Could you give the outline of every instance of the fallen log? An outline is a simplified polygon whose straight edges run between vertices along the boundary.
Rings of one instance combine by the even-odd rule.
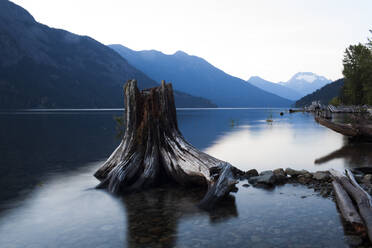
[[[316,116],[315,119],[318,123],[333,130],[346,136],[350,136],[353,137],[358,135],[359,134],[357,129],[356,129],[350,124],[335,123],[335,122],[328,120],[318,116]]]
[[[364,221],[366,225],[369,239],[372,241],[372,202],[371,197],[357,182],[354,177],[352,172],[350,170],[346,169],[346,174],[349,179],[354,187],[358,189],[358,195],[356,195],[355,199],[354,199],[358,206],[360,214]]]
[[[335,170],[331,169],[330,172],[333,177],[337,182],[341,184],[346,191],[354,201],[358,207],[359,213],[366,227],[368,236],[371,241],[372,241],[372,206],[370,197],[358,184],[350,171],[347,172],[348,177]]]
[[[315,119],[318,123],[326,127],[330,128],[330,129],[346,136],[347,136],[358,139],[372,141],[372,125],[370,124],[359,124],[357,123],[353,124],[347,123],[349,124],[338,123],[328,120],[319,116],[316,116]]]
[[[130,192],[152,187],[167,182],[173,182],[183,185],[200,185],[208,187],[208,191],[199,206],[206,209],[211,208],[215,202],[228,194],[235,189],[235,185],[238,181],[233,171],[240,171],[227,163],[198,150],[185,140],[178,128],[172,85],[162,82],[161,86],[141,91],[137,87],[137,81],[129,80],[124,87],[125,103],[125,132],[122,141],[109,158],[94,175],[102,182],[96,187],[105,188],[112,192]]]
[[[348,223],[352,225],[355,230],[359,233],[361,233],[365,232],[365,227],[363,222],[359,214],[354,206],[352,201],[349,196],[339,183],[333,180],[332,184],[336,199],[337,205],[344,220]]]

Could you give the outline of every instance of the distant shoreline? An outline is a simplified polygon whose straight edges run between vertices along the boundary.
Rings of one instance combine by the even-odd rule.
[[[76,112],[74,111],[81,112],[91,112],[108,111],[106,112],[115,111],[122,111],[126,109],[122,108],[95,108],[91,109],[87,108],[79,109],[69,108],[65,108],[67,109],[0,109],[0,113],[9,112]],[[289,110],[289,108],[283,107],[241,107],[231,108],[225,107],[227,108],[175,108],[178,110],[241,110],[248,109],[246,110],[253,109],[276,109],[280,110],[287,109]],[[291,108],[294,109],[298,109],[296,108]]]

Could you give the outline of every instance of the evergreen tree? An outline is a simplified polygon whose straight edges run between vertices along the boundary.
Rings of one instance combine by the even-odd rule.
[[[364,45],[360,43],[357,45],[351,45],[346,49],[343,61],[343,74],[345,78],[345,83],[342,92],[342,96],[341,98],[344,104],[360,105],[367,104],[372,105],[372,40],[368,38],[368,43]]]

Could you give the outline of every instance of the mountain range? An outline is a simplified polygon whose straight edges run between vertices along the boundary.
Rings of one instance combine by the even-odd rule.
[[[113,108],[123,107],[123,94],[122,86],[129,79],[138,79],[140,89],[152,87],[159,85],[155,81],[133,66],[110,48],[87,36],[80,36],[64,30],[52,28],[39,23],[23,8],[7,0],[0,0],[0,108]],[[217,106],[206,99],[175,91],[176,106],[181,107],[215,107]]]
[[[200,57],[188,55],[186,52],[179,51],[171,55],[167,55],[155,50],[137,51],[132,50],[124,46],[116,44],[108,46],[117,52],[131,64],[152,78],[158,81],[164,79],[171,81],[175,89],[185,92],[192,95],[209,99],[220,107],[285,107],[289,106],[294,102],[258,88],[241,79],[232,76],[215,67]]]
[[[340,79],[328,84],[312,93],[296,101],[295,105],[296,107],[300,107],[309,106],[314,101],[320,101],[322,105],[323,104],[328,104],[331,100],[332,98],[340,96],[342,88],[344,84],[344,79]]]
[[[250,78],[247,82],[259,88],[277,95],[287,99],[293,100],[294,101],[300,99],[303,95],[295,90],[277,83],[274,83],[263,79],[257,76],[254,76]]]
[[[164,54],[155,50],[135,51],[120,45],[112,45],[106,46],[87,36],[80,36],[61,29],[52,28],[37,22],[27,10],[7,0],[0,0],[0,108],[4,109],[25,108],[117,108],[123,106],[123,94],[122,86],[129,79],[137,79],[140,89],[155,87],[161,79],[173,83],[176,107],[230,107],[287,107],[302,96],[312,92],[330,82],[328,79],[309,72],[295,74],[288,82],[273,83],[258,77],[251,77],[248,81],[232,76],[217,68],[202,58],[179,51],[171,55]]]
[[[304,96],[311,93],[324,86],[332,82],[332,81],[322,76],[320,76],[310,72],[299,72],[294,75],[289,81],[285,82],[279,82],[279,84],[296,91],[303,95]]]
[[[299,72],[294,75],[289,81],[276,83],[265,80],[257,76],[251,77],[247,82],[251,83],[257,87],[277,95],[291,100],[297,100],[304,96],[305,96],[330,83],[331,81],[322,76],[309,72]]]

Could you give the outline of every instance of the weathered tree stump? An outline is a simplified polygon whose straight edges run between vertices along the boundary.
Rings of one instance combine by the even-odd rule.
[[[234,173],[237,169],[230,165],[198,150],[185,140],[178,128],[172,85],[164,82],[159,87],[138,91],[136,80],[129,80],[124,87],[125,103],[125,133],[122,141],[110,157],[94,175],[101,181],[98,187],[107,189],[112,192],[130,192],[152,187],[167,182],[173,182],[183,185],[201,185],[208,186],[208,192],[199,205],[203,208],[211,208],[216,201],[235,189],[235,185],[238,181]]]

